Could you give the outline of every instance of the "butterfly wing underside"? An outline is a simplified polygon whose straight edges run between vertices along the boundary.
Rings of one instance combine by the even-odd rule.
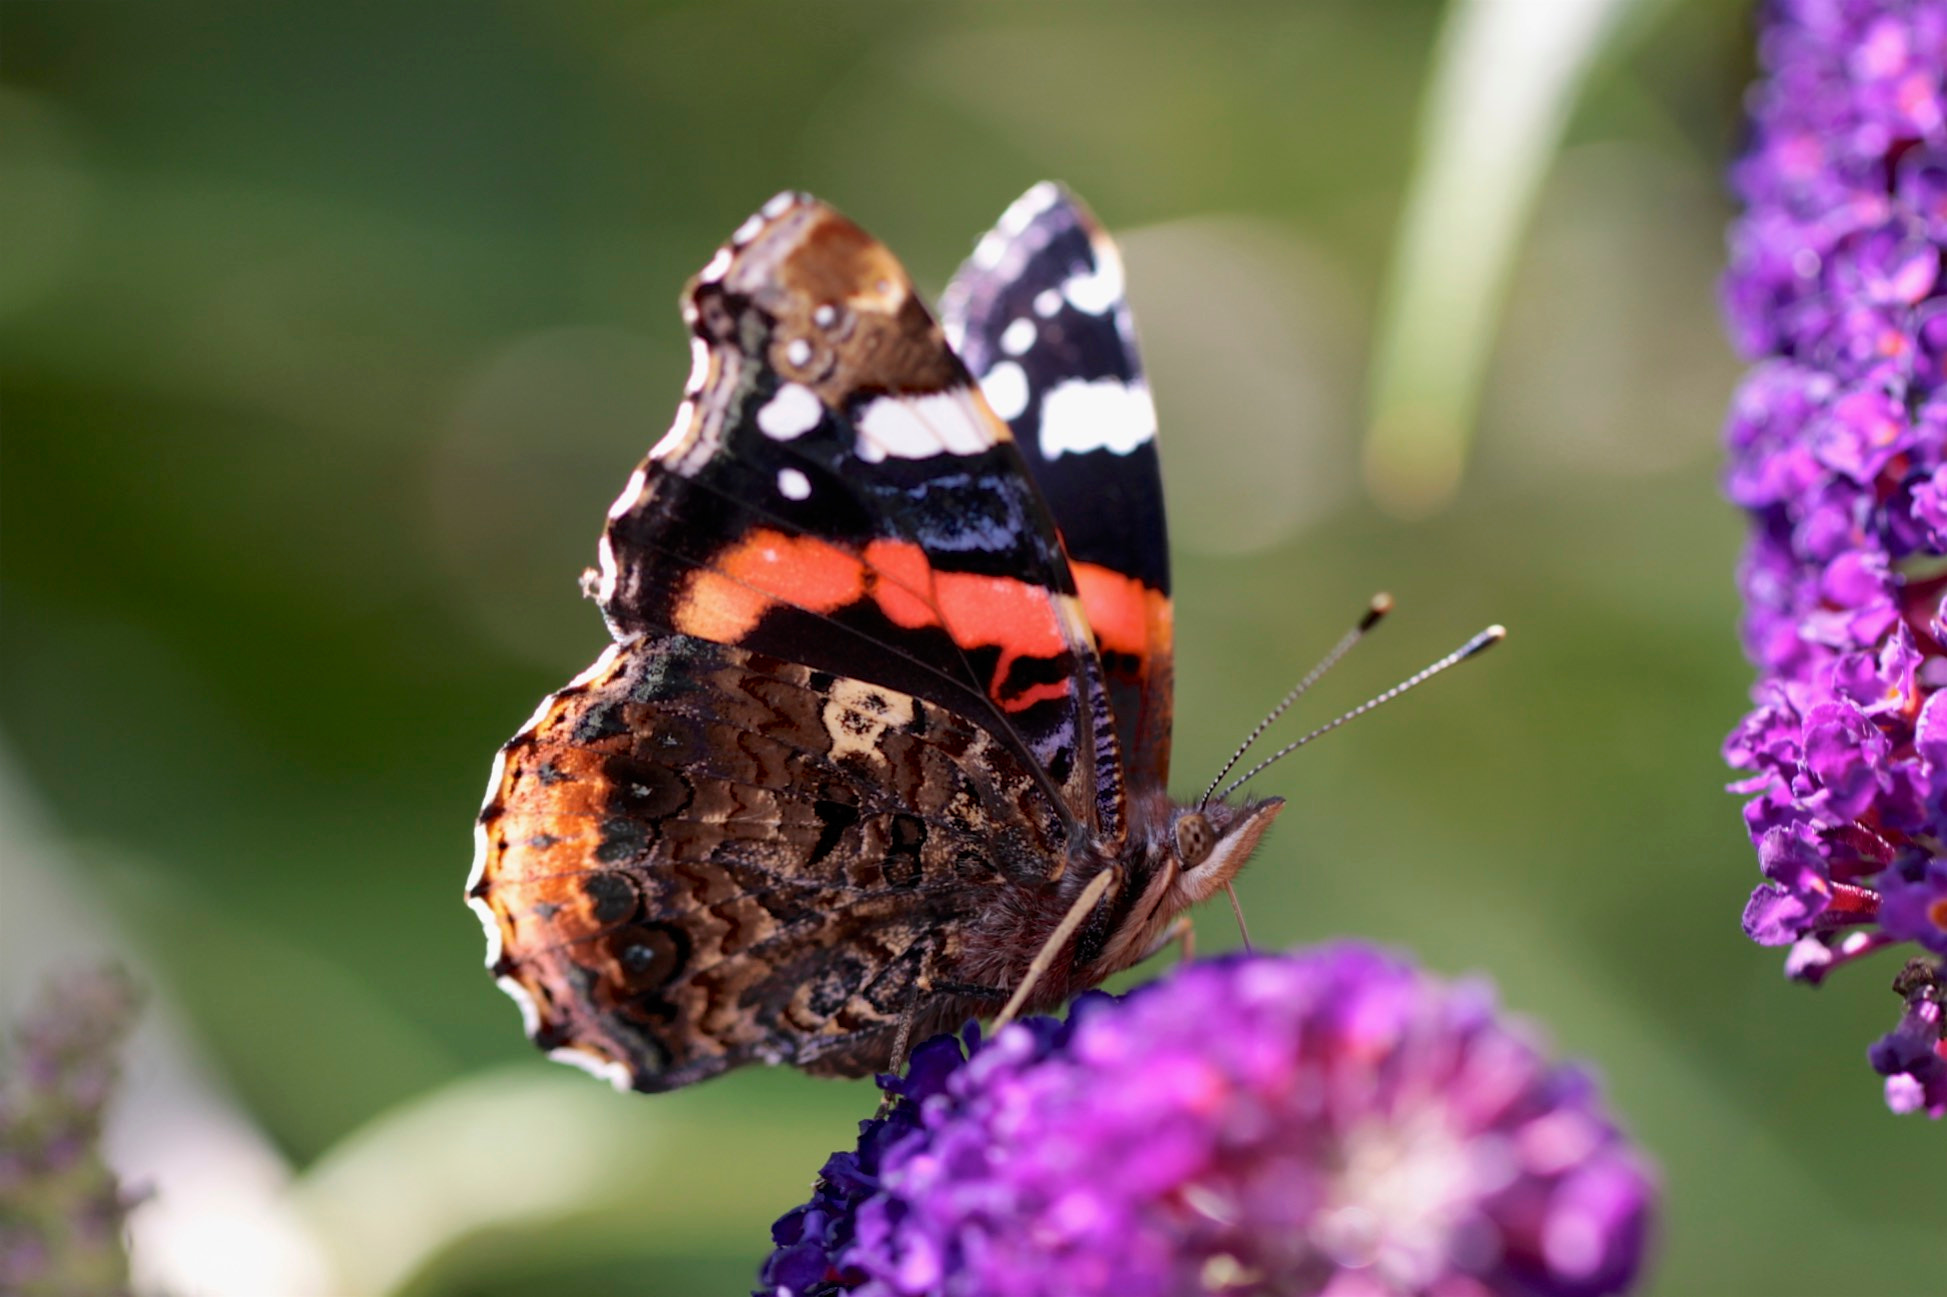
[[[897,1028],[957,1025],[1012,974],[992,951],[1032,942],[1020,912],[1058,907],[1087,880],[1064,868],[1077,842],[1119,843],[1126,812],[1113,709],[1076,581],[1028,466],[886,250],[825,205],[783,194],[721,248],[684,296],[696,363],[675,422],[613,504],[589,585],[617,642],[504,748],[481,818],[471,900],[488,927],[491,962],[542,1046],[630,1087],[667,1090],[754,1058],[855,1075],[883,1066]]]
[[[1063,187],[1047,182],[1030,189],[983,239],[941,298],[941,316],[948,338],[1014,436],[1062,535],[1104,667],[1130,783],[1134,788],[1161,791],[1167,784],[1172,716],[1173,651],[1168,548],[1154,409],[1142,368],[1118,250],[1085,206]]]
[[[877,686],[690,637],[652,636],[611,648],[575,682],[546,701],[534,720],[503,752],[482,822],[492,964],[541,1047],[626,1087],[664,1091],[755,1059],[853,1076],[884,1065],[890,1039],[908,1015],[921,1032],[953,1028],[980,1008],[943,975],[962,963],[961,944],[996,886],[1033,887],[1062,830],[1031,775],[985,733],[944,708]]]

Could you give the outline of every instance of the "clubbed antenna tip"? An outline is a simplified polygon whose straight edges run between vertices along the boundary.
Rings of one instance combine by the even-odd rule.
[[[1207,804],[1223,780],[1264,732],[1348,652],[1368,632],[1393,609],[1393,600],[1389,593],[1379,592],[1370,599],[1367,610],[1356,625],[1345,633],[1321,661],[1296,684],[1287,694],[1250,732],[1213,779],[1197,804],[1199,808]]]
[[[1508,631],[1503,625],[1495,624],[1483,630],[1464,645],[1456,654],[1456,661],[1464,660],[1483,652],[1507,637]]]

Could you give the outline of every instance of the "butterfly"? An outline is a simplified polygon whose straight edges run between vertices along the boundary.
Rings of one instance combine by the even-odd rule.
[[[466,896],[487,929],[489,966],[540,1048],[626,1088],[667,1091],[754,1060],[855,1077],[895,1064],[906,1042],[993,1012],[1021,990],[1029,1010],[1049,1008],[1157,951],[1188,907],[1227,886],[1273,821],[1282,800],[1173,802],[1167,791],[1172,717],[1172,606],[1155,415],[1140,364],[1119,254],[1092,215],[1066,189],[1044,182],[1011,206],[946,289],[937,323],[890,251],[832,208],[804,194],[781,193],[735,231],[684,291],[694,364],[674,420],[612,504],[584,590],[598,603],[614,643],[539,710],[495,758]]]

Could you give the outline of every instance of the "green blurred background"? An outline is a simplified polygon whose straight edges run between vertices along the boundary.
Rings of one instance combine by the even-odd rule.
[[[151,1033],[190,1090],[144,1103],[132,1142],[213,1119],[253,1150],[232,1184],[215,1143],[157,1173],[149,1270],[184,1291],[677,1294],[741,1292],[767,1246],[767,1228],[875,1102],[869,1087],[752,1070],[670,1097],[625,1096],[536,1058],[481,965],[481,932],[459,897],[492,751],[605,641],[577,586],[609,499],[669,418],[689,362],[675,294],[734,225],[779,187],[810,188],[887,240],[931,294],[1013,196],[1043,176],[1067,180],[1122,239],[1160,408],[1179,579],[1178,792],[1188,794],[1379,588],[1398,597],[1396,618],[1308,703],[1299,724],[1360,700],[1494,620],[1513,637],[1478,665],[1284,764],[1258,786],[1293,800],[1240,890],[1260,946],[1357,934],[1408,947],[1437,971],[1486,973],[1567,1052],[1592,1060],[1668,1184],[1657,1293],[1937,1293],[1947,1252],[1932,1191],[1940,1130],[1886,1114],[1863,1050],[1896,1016],[1884,966],[1799,990],[1736,927],[1756,867],[1716,752],[1750,680],[1733,635],[1739,518],[1717,495],[1717,428],[1735,374],[1713,301],[1729,207],[1720,179],[1751,68],[1749,14],[1736,2],[1502,4],[1536,22],[1584,10],[1583,56],[1526,117],[1535,202],[1511,201],[1496,235],[1419,214],[1433,256],[1401,253],[1414,193],[1438,198],[1444,114],[1431,86],[1517,88],[1551,75],[1517,39],[1471,55],[1453,28],[1493,6],[1362,0],[1276,4],[1031,3],[67,5],[0,3],[0,590],[10,1007],[32,973],[104,943],[140,963],[154,986]],[[1457,490],[1418,490],[1361,445],[1395,400],[1464,472]],[[202,1193],[281,1223],[275,1248],[243,1224],[202,1241],[166,1208]],[[1450,173],[1485,194],[1526,192],[1491,150]],[[1414,343],[1415,303],[1467,284],[1456,320]],[[1237,943],[1222,905],[1200,917],[1202,949]],[[1442,356],[1480,357],[1443,381]]]

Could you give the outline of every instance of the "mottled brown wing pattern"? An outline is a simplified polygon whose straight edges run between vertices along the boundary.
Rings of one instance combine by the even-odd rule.
[[[503,749],[482,815],[469,900],[487,924],[495,975],[521,1005],[530,1036],[556,1056],[637,1090],[669,1090],[751,1060],[792,1063],[811,1071],[858,1075],[884,1065],[897,1029],[909,1016],[920,1037],[996,1007],[991,997],[968,992],[965,974],[993,971],[993,961],[964,948],[1000,895],[1032,896],[1063,884],[1046,876],[1062,852],[1064,826],[1038,782],[984,731],[942,707],[874,685],[684,635],[656,635],[613,647],[558,695]]]

